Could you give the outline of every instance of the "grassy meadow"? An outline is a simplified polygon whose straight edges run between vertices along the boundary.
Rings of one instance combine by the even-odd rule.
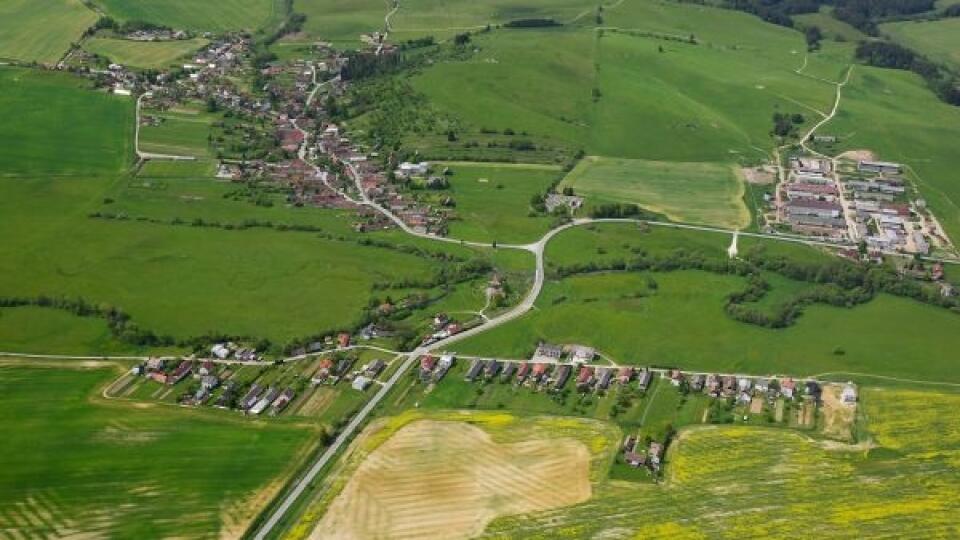
[[[619,362],[643,365],[676,366],[687,369],[764,374],[775,373],[810,375],[827,372],[853,372],[927,380],[959,382],[950,351],[960,344],[951,340],[960,330],[960,318],[955,313],[907,299],[882,295],[863,305],[849,308],[809,305],[794,325],[784,329],[768,329],[732,320],[723,310],[727,296],[746,287],[745,278],[688,270],[671,272],[616,272],[579,275],[559,280],[548,280],[534,310],[524,317],[458,344],[457,351],[462,354],[495,355],[516,358],[528,356],[539,340],[566,343],[582,343],[594,346]],[[723,257],[729,236],[688,231],[659,231],[642,233],[632,226],[608,226],[605,230],[617,228],[624,232],[611,236],[580,228],[561,234],[547,248],[548,267],[626,258],[634,249],[662,255],[680,249]],[[804,285],[785,280],[771,280],[770,305],[770,309]],[[814,249],[795,247],[799,256],[819,257]]]
[[[946,18],[933,21],[907,21],[887,23],[880,26],[880,31],[895,41],[932,59],[948,65],[955,70],[960,69],[960,18]]]
[[[5,0],[0,6],[0,59],[10,59],[29,62],[35,61],[54,65],[68,50],[72,42],[77,41],[86,29],[90,27],[97,19],[96,13],[87,7],[79,0]]]
[[[255,229],[239,231],[89,219],[84,208],[75,208],[74,199],[91,200],[104,193],[104,183],[91,180],[73,185],[55,185],[43,180],[3,182],[5,207],[0,224],[6,238],[19,238],[5,243],[0,295],[58,295],[79,296],[123,307],[142,326],[181,338],[213,331],[283,340],[320,331],[350,326],[369,298],[372,283],[396,277],[399,269],[409,277],[426,278],[431,274],[431,265],[424,259],[377,248],[360,248],[353,243],[319,239],[312,235]]]
[[[149,69],[159,69],[177,65],[177,61],[208,44],[207,40],[198,38],[182,40],[147,42],[99,37],[85,41],[83,47],[88,51],[108,58],[113,62],[134,68]]]
[[[0,389],[4,396],[4,411],[0,423],[8,436],[3,439],[0,473],[0,528],[16,537],[217,537],[237,537],[316,440],[319,425],[305,421],[248,421],[239,416],[160,405],[137,407],[128,402],[103,400],[100,389],[114,379],[123,367],[105,363],[13,361],[5,359],[0,367]]]
[[[0,176],[73,175],[116,174],[132,164],[133,150],[134,102],[131,98],[90,91],[85,80],[69,74],[14,68],[0,68],[0,114],[5,120],[0,126]]]
[[[243,30],[256,30],[280,19],[282,15],[280,0],[225,0],[215,3],[184,0],[94,0],[107,14],[120,21],[143,21],[184,30],[219,32]]]
[[[450,188],[446,192],[456,200],[456,213],[459,219],[450,223],[450,236],[468,240],[495,241],[502,243],[534,242],[549,229],[553,220],[547,217],[530,217],[530,200],[535,195],[541,194],[562,174],[558,168],[550,167],[448,163],[453,175],[449,176]]]
[[[743,228],[749,224],[750,215],[743,202],[743,183],[734,167],[723,164],[666,162],[587,156],[562,181],[560,188],[572,187],[578,195],[587,196],[587,203],[617,202],[634,203],[653,212],[664,214],[673,221],[711,225],[734,229]]]
[[[307,18],[303,30],[303,36],[294,36],[285,38],[296,40],[302,39],[327,41],[344,48],[357,48],[361,45],[360,35],[382,30],[384,26],[384,19],[391,7],[387,0],[296,0],[295,5],[295,12],[306,14]]]
[[[218,116],[214,114],[187,108],[160,112],[146,110],[141,113],[161,119],[159,124],[141,126],[140,133],[140,151],[174,155],[193,156],[199,158],[213,157],[209,138],[212,134],[211,125]]]

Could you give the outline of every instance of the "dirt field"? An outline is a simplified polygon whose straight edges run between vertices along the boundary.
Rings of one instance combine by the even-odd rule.
[[[477,535],[496,517],[531,512],[576,504],[587,500],[592,493],[589,479],[590,453],[583,443],[570,439],[537,439],[509,444],[498,444],[483,430],[463,422],[420,420],[405,426],[370,455],[357,470],[311,535],[312,539],[345,538],[381,539],[390,538],[429,539],[465,538]]]
[[[301,416],[317,416],[323,413],[335,399],[339,395],[340,391],[324,387],[318,387],[313,393],[300,407],[295,413]]]
[[[841,400],[842,385],[824,385],[822,397],[823,429],[824,436],[844,440],[851,440],[853,436],[852,428],[855,419],[856,405],[844,404]]]

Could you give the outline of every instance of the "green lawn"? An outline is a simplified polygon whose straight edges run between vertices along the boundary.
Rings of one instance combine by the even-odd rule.
[[[296,12],[305,14],[307,19],[303,29],[308,39],[331,42],[338,46],[352,48],[359,47],[361,34],[382,30],[384,26],[384,18],[391,8],[387,0],[296,0],[294,8]]]
[[[190,109],[183,110],[158,112],[146,110],[142,111],[142,115],[148,115],[163,119],[158,125],[146,125],[141,127],[140,134],[140,151],[176,155],[192,156],[200,158],[213,157],[209,139],[211,135],[211,124],[217,119],[217,115]]]
[[[149,42],[97,37],[84,42],[84,48],[88,51],[109,58],[112,62],[136,68],[152,68],[159,69],[176,65],[178,61],[205,46],[209,41],[198,38],[183,40]]]
[[[132,163],[133,150],[134,104],[132,99],[89,90],[85,80],[68,74],[13,68],[0,68],[0,115],[4,120],[0,125],[0,176],[113,174],[121,171]]]
[[[51,309],[35,307],[0,308],[0,343],[5,351],[48,354],[80,354],[84,355],[117,354],[125,355],[137,352],[133,347],[117,340],[112,336],[105,321],[92,318],[80,318],[68,313]]]
[[[238,416],[159,405],[139,408],[128,402],[101,399],[100,388],[117,376],[117,369],[108,364],[94,369],[64,363],[34,366],[6,361],[0,368],[0,391],[4,396],[4,412],[0,417],[0,425],[8,435],[0,444],[0,528],[17,537],[195,537],[238,536],[266,500],[258,494],[290,474],[316,437],[318,425],[307,423],[248,421]]]
[[[467,164],[451,163],[450,168],[454,174],[448,178],[451,186],[448,191],[455,201],[458,220],[451,222],[449,236],[468,240],[497,241],[502,243],[529,242],[536,240],[549,229],[553,220],[547,217],[530,217],[530,202],[533,195],[542,194],[561,173],[558,168],[515,166],[489,166],[481,164]]]
[[[696,271],[662,273],[616,273],[581,275],[547,283],[533,313],[457,345],[458,353],[515,357],[526,355],[539,340],[567,343],[584,343],[597,347],[621,363],[677,366],[681,368],[756,373],[814,374],[831,371],[857,372],[927,380],[958,380],[950,351],[956,346],[950,328],[960,330],[960,318],[954,313],[910,300],[882,295],[867,304],[848,309],[819,305],[809,306],[793,326],[777,331],[734,321],[723,310],[727,295],[744,287],[744,278]],[[635,227],[621,226],[625,234],[600,245],[590,243],[590,236],[598,233],[579,229],[560,235],[547,251],[547,259],[555,265],[621,258],[637,249],[653,254],[679,248],[696,251],[694,240],[684,241],[678,231],[641,234]],[[698,234],[708,247],[720,256],[725,245],[724,235]],[[771,286],[796,287],[792,282],[771,281]],[[772,303],[787,293],[773,291]],[[807,248],[810,257],[818,256],[816,251]],[[685,232],[691,238],[699,233]]]
[[[960,69],[960,18],[955,17],[931,21],[910,21],[887,23],[880,26],[881,32],[907,47],[927,56],[932,59],[947,64],[954,69]]]
[[[94,11],[89,9],[79,0],[4,0],[0,5],[0,59],[13,59],[23,61],[34,61],[51,64],[55,63],[67,52],[72,42],[77,41],[86,29],[96,21],[97,17]]]
[[[216,331],[282,340],[352,326],[373,294],[372,283],[402,278],[428,279],[439,266],[430,259],[389,249],[359,246],[353,239],[327,240],[314,234],[263,229],[231,230],[190,226],[185,209],[193,208],[194,216],[211,218],[199,200],[172,195],[166,200],[184,210],[184,226],[145,223],[132,219],[124,221],[87,218],[88,211],[101,208],[101,200],[112,194],[113,182],[9,179],[0,182],[0,234],[5,240],[0,250],[0,295],[69,295],[123,307],[141,326],[181,338]],[[250,202],[233,202],[233,213],[220,196],[210,211],[232,216],[237,223],[254,214]],[[174,213],[180,210],[163,209],[162,200],[133,201],[124,204],[132,212],[144,207]],[[204,192],[184,188],[192,197]],[[275,219],[283,208],[274,208],[272,215]]]
[[[743,183],[733,166],[713,163],[681,163],[589,156],[579,162],[575,169],[563,180],[560,187],[572,187],[577,194],[587,197],[587,204],[610,202],[634,203],[654,212],[663,214],[675,221],[711,225],[734,229],[739,229],[749,225],[750,215],[743,202]]]
[[[280,19],[282,13],[280,0],[225,0],[215,3],[186,0],[94,0],[109,15],[121,21],[144,21],[156,24],[169,26],[176,29],[202,31],[220,32],[242,30],[256,30]]]

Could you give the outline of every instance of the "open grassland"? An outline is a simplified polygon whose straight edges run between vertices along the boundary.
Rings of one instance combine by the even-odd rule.
[[[956,140],[960,140],[960,109],[940,102],[918,76],[908,72],[859,66],[855,69],[850,82],[844,89],[841,106],[835,119],[822,128],[823,133],[831,133],[841,137],[842,149],[868,149],[874,151],[879,159],[904,163],[908,166],[922,194],[952,239],[960,238],[960,183],[956,183]]]
[[[158,69],[176,65],[178,60],[205,46],[209,41],[198,38],[182,40],[147,42],[99,37],[85,41],[83,47],[88,51],[109,58],[112,62],[131,67],[148,69],[152,68]]]
[[[387,0],[295,0],[294,10],[307,16],[302,35],[289,37],[286,39],[298,39],[319,40],[331,42],[340,47],[353,48],[359,47],[361,34],[383,30],[385,17],[392,7]]]
[[[661,486],[643,482],[610,481],[601,485],[587,504],[497,520],[485,531],[483,538],[553,538],[620,537],[721,538],[814,536],[825,537],[880,537],[890,535],[902,538],[953,537],[958,531],[952,516],[959,508],[956,483],[960,474],[960,464],[956,460],[960,427],[955,416],[941,413],[957,406],[957,395],[871,389],[864,393],[863,404],[869,421],[866,429],[875,434],[879,449],[865,444],[849,445],[820,441],[791,431],[751,427],[697,427],[682,431],[667,455],[666,482]],[[930,426],[943,427],[943,436]]]
[[[211,157],[212,152],[208,138],[211,137],[211,125],[216,120],[216,115],[192,109],[159,112],[143,111],[142,115],[149,115],[161,120],[158,125],[146,125],[141,127],[140,134],[140,150],[145,152],[196,157],[200,158]]]
[[[134,103],[132,99],[89,90],[84,79],[67,74],[12,68],[0,68],[0,115],[4,120],[0,125],[0,176],[61,175],[84,175],[119,172],[131,163],[133,154]]]
[[[447,193],[455,199],[458,219],[450,224],[450,237],[472,240],[507,242],[531,242],[543,235],[552,224],[552,219],[547,217],[530,217],[532,196],[541,195],[562,174],[558,168],[549,167],[470,164],[449,163],[453,175],[449,176],[450,188]]]
[[[225,0],[217,2],[197,2],[190,0],[94,0],[109,15],[120,21],[142,21],[184,30],[220,32],[242,30],[257,30],[281,18],[281,2],[277,0]]]
[[[302,421],[248,421],[233,415],[188,410],[162,405],[138,407],[128,402],[105,401],[99,391],[124,368],[104,363],[32,363],[4,360],[0,370],[0,389],[4,397],[4,412],[0,424],[7,435],[0,444],[0,528],[12,538],[175,537],[187,538],[238,537],[249,522],[287,478],[315,441],[318,425]]]
[[[479,52],[466,61],[437,63],[413,80],[414,86],[429,97],[434,105],[462,119],[470,129],[515,130],[545,144],[562,144],[598,155],[651,160],[735,162],[765,158],[771,146],[770,117],[774,111],[803,113],[811,123],[832,103],[832,88],[823,82],[793,73],[802,64],[805,47],[800,33],[771,25],[740,13],[687,4],[625,2],[605,10],[605,28],[601,30],[579,27],[543,30],[499,30],[473,38]]]
[[[4,0],[0,5],[0,59],[11,59],[23,61],[34,61],[51,64],[55,63],[67,52],[72,42],[78,40],[85,30],[95,22],[97,17],[93,11],[85,7],[80,0]]]
[[[932,21],[909,21],[888,23],[880,26],[881,32],[907,47],[938,61],[948,65],[955,70],[960,69],[960,18],[953,17]]]
[[[396,37],[400,39],[429,35],[444,38],[463,31],[483,28],[487,25],[501,24],[517,19],[544,18],[566,23],[585,18],[592,20],[598,3],[585,0],[460,0],[452,2],[441,0],[413,0],[400,3],[400,8],[390,19],[391,27]]]
[[[802,27],[811,26],[815,26],[821,29],[824,35],[831,39],[851,42],[855,42],[867,38],[861,31],[845,22],[841,21],[833,16],[832,9],[828,6],[822,6],[819,13],[800,14],[792,16],[795,22],[799,23]]]
[[[195,336],[211,331],[271,338],[274,342],[352,326],[375,293],[373,283],[405,279],[430,280],[441,264],[427,257],[385,247],[361,246],[353,236],[340,239],[321,238],[316,234],[260,228],[220,228],[193,226],[184,220],[183,225],[159,224],[130,219],[95,219],[87,215],[112,193],[112,181],[87,180],[72,182],[49,180],[8,179],[0,183],[0,234],[5,240],[0,247],[0,296],[64,295],[122,307],[140,326],[177,337]],[[202,201],[169,196],[173,208],[193,208],[194,216],[208,218]],[[249,202],[233,202],[232,215],[237,223],[257,214]],[[428,247],[468,258],[478,253],[457,246],[441,247],[431,243]],[[211,193],[214,213],[230,214],[229,202]],[[164,202],[152,199],[144,202],[131,201],[127,207],[132,212],[143,205],[160,209]],[[278,216],[282,208],[268,208],[262,216]],[[404,289],[389,293],[402,299]],[[185,193],[203,193],[183,186]],[[43,349],[40,342],[30,350]]]
[[[459,344],[456,351],[464,354],[495,355],[517,358],[528,356],[538,340],[567,343],[582,343],[597,347],[619,362],[730,372],[810,374],[837,371],[864,373],[936,381],[959,381],[951,350],[960,345],[951,341],[960,329],[960,317],[955,313],[907,299],[882,295],[867,303],[849,309],[817,305],[808,306],[794,325],[784,329],[768,329],[732,320],[723,309],[728,295],[745,287],[745,278],[694,271],[643,273],[634,272],[583,274],[547,283],[534,311],[517,320]],[[658,230],[644,234],[636,226],[612,225],[592,230],[580,228],[563,233],[550,244],[547,251],[548,271],[558,265],[623,260],[638,252],[664,256],[678,250],[722,257],[730,236],[711,233]],[[803,284],[772,280],[771,308]],[[798,257],[821,257],[817,250],[792,246]],[[608,238],[604,232],[613,229],[623,231]],[[777,285],[788,290],[777,292]]]
[[[675,221],[712,225],[739,230],[749,224],[750,215],[743,202],[743,183],[733,166],[723,164],[662,162],[590,156],[579,162],[561,184],[561,188],[572,187],[578,195],[587,196],[587,203],[617,202],[637,204],[651,211],[663,214]]]
[[[613,426],[592,420],[543,416],[521,417],[506,412],[436,411],[410,411],[372,423],[352,445],[338,467],[325,481],[325,487],[285,538],[325,538],[348,530],[358,533],[352,536],[369,536],[370,531],[391,531],[390,538],[458,538],[477,533],[494,517],[574,504],[589,498],[592,487],[604,477],[621,432]]]
[[[34,307],[0,308],[0,345],[4,351],[13,351],[27,353],[96,355],[101,354],[127,354],[138,352],[131,346],[117,341],[111,334],[105,321],[88,318],[79,318],[71,314],[47,308]]]

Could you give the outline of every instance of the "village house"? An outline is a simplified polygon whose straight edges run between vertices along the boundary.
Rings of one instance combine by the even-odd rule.
[[[495,359],[491,359],[486,362],[484,369],[484,375],[487,380],[492,379],[499,372],[501,367],[501,363]]]
[[[796,382],[791,378],[786,378],[780,382],[780,389],[783,396],[788,399],[793,399],[795,394]]]
[[[591,386],[594,381],[593,376],[594,372],[593,368],[586,366],[581,366],[576,382],[577,391],[585,391]]]
[[[500,379],[504,382],[508,381],[513,375],[517,370],[517,364],[514,362],[506,362],[501,372]]]
[[[261,414],[266,408],[272,404],[275,399],[279,396],[279,390],[270,386],[260,399],[248,411],[250,414],[257,415]]]
[[[276,415],[283,411],[288,404],[293,400],[296,394],[293,389],[288,387],[280,395],[274,402],[271,411],[271,415]]]
[[[612,380],[613,376],[613,370],[610,368],[599,368],[597,372],[597,388],[600,390],[604,390],[608,389]]]
[[[651,370],[644,368],[639,372],[637,377],[638,381],[638,388],[642,391],[646,391],[651,383],[652,377]]]
[[[855,387],[852,382],[848,382],[844,387],[841,393],[841,401],[846,404],[855,404],[857,401],[857,392]]]
[[[432,373],[436,366],[436,358],[431,355],[426,355],[421,358],[420,365],[420,375],[422,380],[426,381],[430,380]]]
[[[547,369],[547,364],[543,363],[535,363],[533,366],[530,379],[533,384],[537,384],[543,382],[545,378]]]
[[[625,385],[629,383],[632,378],[633,374],[633,367],[625,366],[620,368],[617,378],[620,384]]]
[[[567,382],[570,376],[571,372],[571,367],[568,365],[559,365],[555,371],[554,384],[554,389],[558,390],[563,388]]]
[[[351,384],[351,386],[354,390],[363,391],[371,384],[371,379],[365,376],[361,375],[354,378]]]
[[[471,361],[471,364],[465,375],[464,379],[468,382],[473,382],[480,374],[484,367],[484,362],[479,359],[475,359]]]
[[[595,358],[595,349],[589,347],[577,345],[570,346],[570,355],[572,363],[589,363]]]
[[[435,382],[439,382],[446,374],[453,365],[454,361],[454,356],[449,354],[443,354],[439,360],[433,378]]]

